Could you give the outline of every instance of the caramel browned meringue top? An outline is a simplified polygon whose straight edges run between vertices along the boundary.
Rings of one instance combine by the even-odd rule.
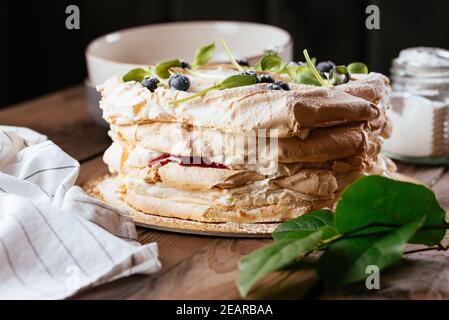
[[[378,102],[385,100],[389,92],[388,83],[383,75],[372,73],[366,76],[360,77],[346,85],[341,85],[334,88],[292,85],[290,91],[276,91],[266,90],[266,84],[260,84],[223,90],[212,91],[203,97],[172,105],[172,101],[187,97],[193,93],[159,87],[153,93],[134,81],[124,83],[120,77],[111,78],[98,88],[102,95],[100,106],[103,110],[103,116],[110,123],[116,125],[130,125],[157,122],[166,122],[179,123],[213,129],[234,134],[261,129],[269,129],[267,134],[271,136],[287,137],[301,134],[305,128],[325,127],[374,119],[382,113],[385,106]],[[201,79],[205,77],[197,76]]]

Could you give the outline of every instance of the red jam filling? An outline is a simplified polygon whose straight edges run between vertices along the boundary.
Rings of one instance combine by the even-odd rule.
[[[200,157],[183,157],[172,155],[167,153],[160,156],[149,161],[149,168],[158,163],[163,166],[169,163],[176,163],[183,166],[193,166],[206,168],[223,169],[227,169],[226,165],[219,163],[211,162],[204,158]]]

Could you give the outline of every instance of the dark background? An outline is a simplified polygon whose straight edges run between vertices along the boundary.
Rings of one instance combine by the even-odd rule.
[[[365,61],[372,70],[388,73],[390,62],[402,48],[420,45],[449,48],[449,0],[443,0],[294,0],[167,0],[80,0],[36,1],[2,0],[0,6],[0,59],[1,63],[0,92],[0,108],[75,84],[82,83],[86,75],[84,51],[90,41],[98,36],[124,28],[140,25],[174,21],[197,20],[237,20],[267,23],[281,27],[289,31],[294,39],[296,60],[300,57],[301,49],[306,48],[319,60],[330,59],[341,64],[357,60]],[[71,4],[79,5],[81,13],[81,30],[67,30],[65,26],[65,8]],[[365,7],[371,3],[380,7],[380,30],[366,30],[365,25]]]

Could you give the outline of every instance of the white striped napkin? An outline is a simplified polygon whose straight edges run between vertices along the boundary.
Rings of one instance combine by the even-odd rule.
[[[82,289],[136,273],[150,274],[159,270],[160,266],[156,242],[141,246],[137,241],[137,233],[132,219],[121,212],[86,195],[79,187],[73,186],[79,171],[79,163],[65,153],[51,141],[44,136],[26,128],[0,126],[0,299],[60,299],[68,297]]]

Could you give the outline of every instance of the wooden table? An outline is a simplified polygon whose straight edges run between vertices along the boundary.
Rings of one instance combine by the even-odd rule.
[[[140,243],[156,241],[159,246],[162,270],[154,276],[134,276],[82,292],[73,298],[78,299],[238,299],[239,295],[234,284],[238,272],[237,267],[239,259],[244,255],[261,246],[270,242],[270,240],[238,239],[185,235],[138,228]],[[306,298],[311,299],[324,298],[340,299],[351,298],[400,298],[404,299],[423,298],[449,298],[449,252],[426,252],[408,256],[399,265],[381,274],[381,290],[369,291],[358,285],[335,291],[328,290],[318,281],[312,267],[305,265],[302,269],[287,276],[275,274],[255,288],[251,298]],[[101,159],[104,151],[111,143],[106,129],[93,123],[90,119],[86,109],[84,88],[80,85],[38,99],[0,110],[0,124],[24,126],[45,134],[65,151],[81,163],[81,170],[78,183],[83,183],[88,177],[106,172],[106,168]],[[434,189],[442,207],[449,212],[449,172],[443,167],[419,167],[398,163],[399,171],[416,178]]]

